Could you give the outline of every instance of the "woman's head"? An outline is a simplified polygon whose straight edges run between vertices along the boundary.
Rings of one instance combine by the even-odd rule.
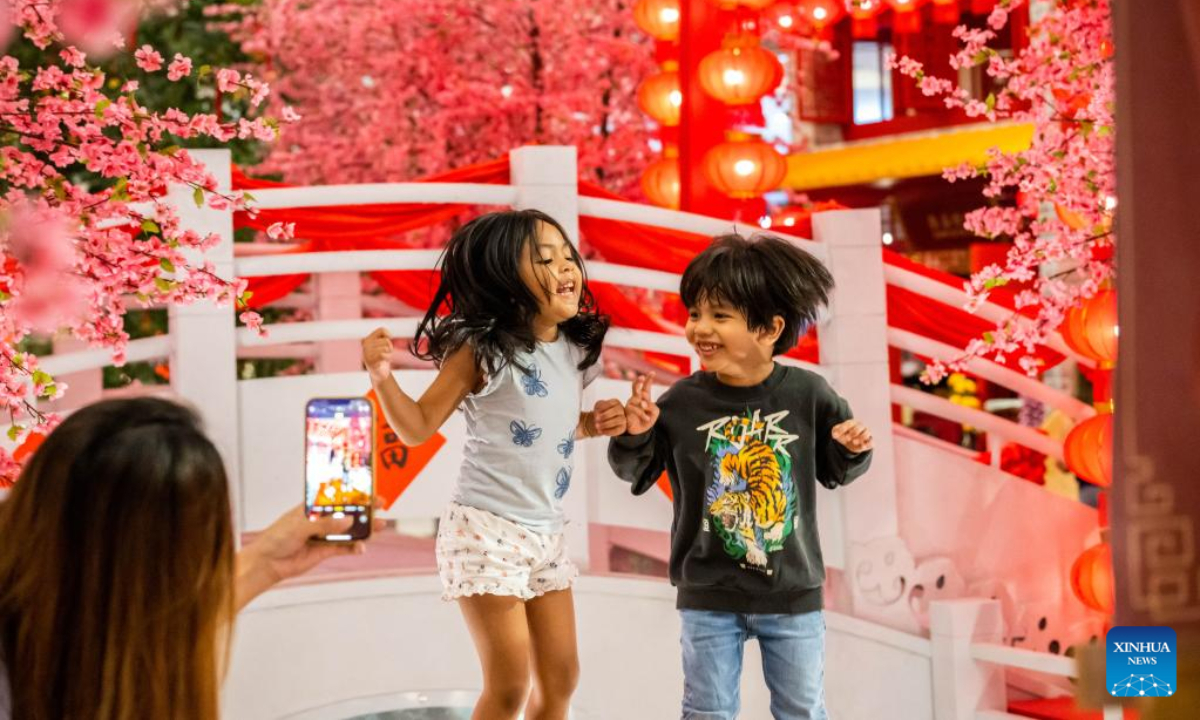
[[[233,609],[233,535],[227,481],[221,459],[191,410],[165,400],[142,398],[100,402],[75,412],[53,431],[30,460],[0,512],[0,638],[13,682],[15,716],[120,718],[175,717],[217,718],[219,674]]]
[[[587,287],[582,259],[562,226],[550,216],[534,209],[487,213],[462,226],[450,240],[442,256],[440,282],[433,301],[418,330],[416,340],[419,345],[423,337],[429,344],[418,356],[439,362],[466,342],[473,346],[482,365],[490,372],[511,361],[516,350],[531,349],[541,331],[558,327],[574,342],[597,356],[606,324],[596,313],[595,301]]]

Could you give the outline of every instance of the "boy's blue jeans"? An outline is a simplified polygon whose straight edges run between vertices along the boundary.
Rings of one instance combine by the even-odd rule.
[[[748,638],[757,638],[761,649],[764,677],[770,693],[770,709],[775,720],[827,720],[823,685],[825,622],[822,611],[799,614],[749,614],[683,609],[681,640],[685,686],[682,707],[682,720],[735,720],[740,706],[740,687],[744,644]]]

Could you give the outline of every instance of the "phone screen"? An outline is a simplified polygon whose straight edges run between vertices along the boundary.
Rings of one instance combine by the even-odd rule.
[[[364,398],[310,399],[306,407],[305,460],[305,507],[310,518],[351,516],[355,520],[345,534],[324,536],[327,541],[349,541],[367,538],[370,534],[372,498],[374,494],[373,442],[374,434],[372,405]]]

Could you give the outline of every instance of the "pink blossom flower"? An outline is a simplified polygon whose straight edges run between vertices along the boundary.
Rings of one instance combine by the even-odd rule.
[[[68,43],[79,48],[88,55],[101,58],[110,55],[115,48],[112,41],[114,36],[121,37],[128,33],[136,22],[136,4],[127,0],[61,0],[57,25]]]
[[[175,82],[189,75],[192,71],[192,60],[176,52],[173,60],[168,69],[168,80]]]
[[[21,205],[11,209],[5,250],[20,270],[20,279],[8,289],[13,299],[3,309],[19,324],[41,332],[52,332],[61,326],[79,320],[83,310],[84,292],[76,272],[77,257],[73,240],[67,231],[66,219],[60,212],[44,207]]]
[[[276,222],[269,226],[267,230],[268,237],[273,240],[289,240],[294,238],[295,227],[295,223],[290,223]]]
[[[74,68],[83,68],[86,63],[86,56],[79,50],[73,47],[67,47],[60,52],[60,56],[65,63]],[[0,0],[1,3],[5,0]]]
[[[239,319],[248,327],[255,331],[259,337],[267,337],[267,332],[263,325],[263,319],[259,313],[247,310],[239,314]]]
[[[238,89],[240,80],[240,74],[235,70],[224,68],[217,71],[217,87],[222,92],[234,92]]]
[[[134,53],[138,67],[147,72],[153,72],[161,69],[163,65],[163,57],[151,45],[144,45]]]

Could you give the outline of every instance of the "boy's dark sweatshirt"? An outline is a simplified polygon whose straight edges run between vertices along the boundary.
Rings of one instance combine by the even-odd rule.
[[[765,382],[748,388],[724,385],[712,373],[697,373],[678,382],[658,399],[661,414],[653,429],[643,434],[614,437],[609,444],[609,461],[616,474],[633,485],[633,494],[645,493],[666,469],[673,493],[674,517],[671,536],[670,580],[678,589],[677,608],[759,614],[808,612],[823,609],[822,588],[825,575],[816,522],[815,489],[817,481],[831,489],[851,482],[869,468],[871,451],[855,455],[832,438],[832,427],[853,417],[847,404],[822,377],[806,370],[777,364]],[[709,513],[715,498],[729,491],[743,493],[736,499],[743,514],[724,514],[725,521]],[[747,552],[749,531],[754,532],[757,551]],[[723,540],[715,524],[734,525]],[[762,510],[776,505],[785,497],[787,511]],[[741,474],[758,477],[748,485]],[[771,523],[781,517],[794,522]]]

